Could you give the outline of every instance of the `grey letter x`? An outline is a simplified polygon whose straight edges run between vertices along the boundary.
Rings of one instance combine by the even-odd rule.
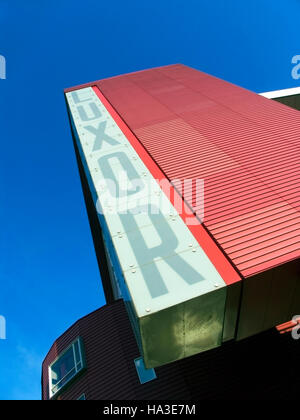
[[[107,141],[110,145],[114,145],[119,144],[119,142],[105,133],[106,123],[105,121],[99,123],[98,128],[89,125],[84,127],[87,130],[91,132],[96,136],[93,148],[93,152],[94,151],[101,149],[103,141]]]

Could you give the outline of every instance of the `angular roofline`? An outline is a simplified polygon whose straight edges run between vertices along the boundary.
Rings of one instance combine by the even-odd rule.
[[[109,306],[111,306],[123,299],[118,299],[111,303],[106,303],[106,304],[91,312],[85,315],[78,319],[69,327],[61,334],[55,339],[46,355],[43,360],[42,365],[43,365],[46,359],[50,353],[53,347],[59,339],[63,336],[69,331],[73,328],[80,322],[84,319],[88,317],[97,312],[101,312],[105,308]]]
[[[266,98],[271,99],[290,96],[296,95],[300,95],[300,87],[296,87],[294,88],[290,88],[279,90],[269,91],[261,93],[258,94]]]
[[[83,84],[81,84],[70,87],[63,89],[64,93],[68,93],[68,92],[83,88],[90,87],[91,87],[97,84],[97,82],[104,80],[108,80],[120,77],[120,74],[117,74],[117,75],[106,77]],[[158,69],[168,67],[178,66],[178,65],[182,66],[186,66],[185,64],[179,63],[172,63],[174,64],[169,64],[161,66],[157,66],[139,70],[126,73],[122,74],[122,76],[137,74],[145,71]]]

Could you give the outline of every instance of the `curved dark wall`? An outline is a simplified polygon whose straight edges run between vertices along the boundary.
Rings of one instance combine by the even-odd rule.
[[[179,372],[171,365],[160,369],[159,388],[157,379],[142,386],[138,379],[133,359],[139,357],[139,351],[131,328],[123,301],[119,300],[114,303],[105,306],[79,320],[60,337],[56,341],[51,348],[43,363],[43,373],[42,377],[43,399],[48,399],[48,365],[78,336],[82,337],[86,356],[87,370],[64,392],[60,395],[60,399],[76,399],[84,392],[87,399],[141,399],[145,397],[150,398],[188,398],[189,394]],[[170,381],[173,382],[170,388]]]
[[[79,320],[54,342],[43,363],[42,384],[42,399],[48,399],[48,365],[78,336],[82,337],[86,354],[87,370],[70,385],[58,398],[65,400],[75,400],[84,392],[87,400],[116,399],[199,399],[290,399],[298,397],[300,379],[297,368],[300,351],[300,340],[293,340],[290,334],[279,335],[276,331],[272,330],[238,342],[228,342],[220,347],[156,369],[157,379],[143,385],[139,383],[133,359],[140,356],[123,301],[119,300],[114,303],[105,306]]]

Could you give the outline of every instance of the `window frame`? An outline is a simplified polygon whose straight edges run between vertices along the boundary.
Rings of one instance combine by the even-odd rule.
[[[66,349],[63,350],[48,367],[48,374],[49,394],[49,398],[54,399],[70,385],[86,368],[86,363],[83,342],[82,338],[79,336],[69,344]],[[54,385],[52,383],[52,371],[53,373],[52,367],[72,348],[74,366]],[[61,381],[65,379],[73,370],[74,372],[64,384],[60,386],[60,388],[55,391],[53,391],[58,385]],[[78,343],[79,360],[77,360],[75,346]],[[80,365],[80,368],[77,367]]]

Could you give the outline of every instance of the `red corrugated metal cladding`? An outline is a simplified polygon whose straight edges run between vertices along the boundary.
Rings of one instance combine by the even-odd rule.
[[[300,252],[299,152],[300,112],[214,77],[183,65],[177,64],[115,77],[91,83],[84,86],[97,86],[105,97],[116,110],[169,180],[203,179],[205,184],[204,207],[204,226],[244,280],[241,301],[241,308],[237,337],[242,338],[289,320],[295,313],[300,312],[299,258]],[[194,192],[187,187],[183,193],[184,198],[197,214],[203,209],[197,207]],[[175,188],[179,186],[179,181],[174,181]]]
[[[299,150],[300,116],[299,112],[222,80],[182,65],[176,65],[140,72],[100,81],[96,84],[133,131],[169,179],[205,179],[205,225],[244,277],[249,276],[300,256],[299,251],[300,214],[299,193],[300,189]],[[192,205],[192,191],[184,191],[185,199]]]
[[[299,147],[300,113],[296,110],[214,77],[183,65],[173,65],[116,77],[96,82],[97,86],[115,108],[165,174],[169,180],[204,179],[205,185],[204,208],[204,225],[243,277],[252,281],[244,281],[239,327],[237,336],[241,338],[288,320],[299,310],[300,295],[298,258],[300,254]],[[195,206],[193,191],[186,189],[183,194],[185,199],[196,212],[202,210]]]

